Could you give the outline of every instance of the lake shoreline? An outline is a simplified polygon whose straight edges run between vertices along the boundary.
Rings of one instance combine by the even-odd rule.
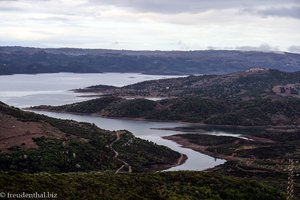
[[[197,129],[204,128],[202,129],[209,128],[231,129],[252,130],[259,130],[278,131],[282,131],[284,132],[296,130],[300,130],[300,125],[280,125],[276,126],[272,125],[252,126],[234,125],[223,125],[199,123],[195,123],[191,122],[176,120],[163,120],[147,119],[143,117],[137,117],[139,118],[133,117],[113,117],[104,115],[100,113],[86,113],[72,112],[60,111],[56,111],[49,109],[42,109],[31,107],[27,108],[23,108],[22,110],[35,112],[33,111],[43,111],[56,113],[71,114],[79,115],[84,116],[90,116],[101,117],[109,119],[119,119],[136,121],[155,122],[166,122],[177,123],[185,125],[193,125],[191,126],[183,127],[165,128],[154,128],[152,129],[159,130],[184,131],[185,132],[194,132],[196,128]]]
[[[149,171],[154,171],[158,172],[168,170],[174,167],[179,166],[183,164],[188,160],[188,156],[184,154],[182,154],[174,163],[170,164],[155,164],[148,167]]]
[[[115,119],[111,119],[103,117],[83,114],[70,113],[60,112],[50,112],[38,110],[30,110],[32,111],[44,115],[60,119],[71,120],[82,122],[86,122],[94,124],[101,128],[113,131],[116,130],[128,130],[134,134],[137,137],[156,143],[156,144],[165,146],[173,150],[186,155],[186,157],[184,156],[179,165],[173,164],[165,166],[159,166],[159,169],[166,171],[189,170],[197,171],[201,171],[212,168],[219,165],[224,163],[226,161],[222,159],[215,159],[207,154],[195,151],[192,149],[182,147],[175,142],[162,138],[164,136],[172,135],[176,134],[172,131],[158,131],[151,128],[156,127],[172,127],[183,126],[184,124],[162,122],[146,122],[143,120],[135,120],[131,119],[129,120]],[[120,123],[124,125],[114,126],[113,123]],[[131,128],[132,124],[137,124],[137,127]],[[158,166],[152,166],[152,168],[158,168]],[[107,126],[112,122],[112,126]]]
[[[194,144],[183,138],[179,136],[173,135],[169,136],[163,136],[162,138],[175,142],[185,148],[188,148],[193,150],[215,158],[223,159],[227,161],[236,161],[241,159],[235,157],[223,155],[223,154],[214,153],[206,150],[207,146],[197,145],[199,144]]]

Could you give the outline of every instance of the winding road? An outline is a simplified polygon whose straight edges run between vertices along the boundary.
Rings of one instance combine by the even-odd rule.
[[[177,162],[177,166],[182,164],[182,162],[184,158],[184,154],[181,153],[181,155]]]
[[[128,169],[128,173],[132,173],[132,168],[128,163],[123,160],[118,158],[119,154],[113,147],[113,144],[120,140],[122,133],[121,131],[116,131],[116,138],[109,146],[109,147],[114,153],[115,154],[114,157],[118,159],[118,161],[122,162],[123,164],[120,168],[116,170],[115,174],[117,174],[125,167],[129,168]]]

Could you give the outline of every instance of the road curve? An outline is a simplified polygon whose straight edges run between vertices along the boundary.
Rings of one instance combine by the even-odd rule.
[[[119,155],[119,153],[113,148],[113,144],[120,140],[122,133],[121,131],[116,131],[116,138],[109,146],[109,148],[113,151],[115,155],[114,156],[116,159]],[[118,161],[122,162],[123,164],[121,167],[116,170],[115,174],[117,174],[125,167],[129,168],[128,169],[128,173],[132,173],[132,168],[128,163],[123,160],[118,158]]]

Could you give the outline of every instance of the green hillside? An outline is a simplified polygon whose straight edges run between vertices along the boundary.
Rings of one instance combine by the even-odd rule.
[[[129,170],[129,165],[133,172],[137,172],[168,168],[175,164],[181,155],[164,146],[160,146],[148,141],[137,138],[131,133],[125,130],[113,132],[98,128],[96,125],[87,123],[80,123],[73,121],[56,119],[24,111],[8,106],[4,104],[0,104],[0,170],[8,171],[13,170],[27,172],[66,172],[87,171],[110,170],[115,171],[122,166],[124,162],[128,163],[123,170]],[[118,156],[116,157],[114,150],[118,152]]]
[[[57,194],[58,199],[78,199],[121,200],[139,199],[150,200],[163,200],[168,199],[181,200],[185,199],[194,200],[204,199],[211,200],[281,200],[285,199],[284,194],[279,191],[265,185],[259,184],[255,182],[237,178],[229,177],[214,173],[192,172],[153,173],[141,174],[125,174],[115,175],[108,173],[103,173],[95,172],[91,173],[45,174],[47,173],[40,174],[0,173],[0,187],[4,192],[17,193],[21,191],[32,192],[47,191]]]
[[[197,96],[215,99],[242,99],[272,97],[289,96],[300,97],[299,82],[300,84],[300,72],[285,72],[269,69],[260,68],[246,71],[222,75],[214,75],[192,76],[181,78],[176,78],[146,81],[122,87],[110,87],[101,85],[75,90],[77,92],[100,92],[106,94],[120,96],[157,97],[176,97]]]
[[[300,99],[296,98],[281,98],[277,99],[265,98],[259,98],[248,100],[243,100],[210,99],[199,97],[187,97],[166,99],[158,101],[154,101],[145,99],[138,99],[128,100],[115,97],[104,97],[78,103],[61,106],[40,106],[34,107],[31,109],[69,112],[89,114],[96,114],[109,117],[118,117],[141,118],[155,120],[168,120],[175,121],[198,122],[209,124],[222,125],[242,125],[246,126],[259,125],[300,125]]]

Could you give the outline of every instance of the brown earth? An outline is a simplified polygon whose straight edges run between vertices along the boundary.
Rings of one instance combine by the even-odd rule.
[[[23,122],[13,117],[4,114],[0,114],[0,151],[8,151],[8,147],[9,148],[13,146],[19,146],[23,149],[38,148],[32,138],[44,137],[59,138],[61,139],[66,138],[66,134],[62,132],[56,128],[47,123],[43,122]]]

